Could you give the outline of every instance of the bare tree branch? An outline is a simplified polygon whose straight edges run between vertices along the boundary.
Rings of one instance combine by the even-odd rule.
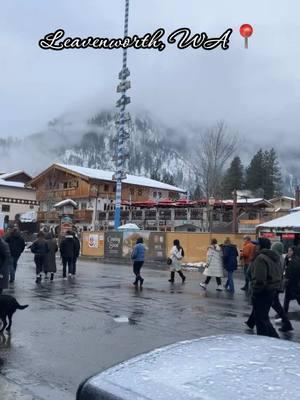
[[[228,132],[227,128],[223,121],[219,121],[214,127],[208,129],[205,133],[200,136],[199,142],[197,147],[196,162],[195,170],[199,180],[199,184],[206,197],[214,196],[214,197],[218,195],[223,174],[224,167],[226,163],[235,152],[237,149],[238,141],[236,135]]]

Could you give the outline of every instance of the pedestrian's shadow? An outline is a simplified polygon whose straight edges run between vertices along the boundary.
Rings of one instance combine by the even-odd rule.
[[[9,334],[7,334],[7,336],[3,333],[1,333],[0,336],[0,348],[10,348],[11,346],[11,335]]]

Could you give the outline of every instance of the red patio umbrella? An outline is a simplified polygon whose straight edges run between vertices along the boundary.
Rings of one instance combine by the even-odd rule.
[[[132,205],[138,207],[150,207],[148,208],[155,207],[157,204],[157,202],[153,200],[146,200],[144,201],[140,201],[132,202]]]
[[[195,201],[191,201],[187,199],[182,199],[178,200],[175,204],[175,206],[190,206],[195,205],[198,203]]]
[[[169,199],[161,199],[160,201],[159,199],[158,206],[171,206],[175,205],[175,202],[173,200]]]

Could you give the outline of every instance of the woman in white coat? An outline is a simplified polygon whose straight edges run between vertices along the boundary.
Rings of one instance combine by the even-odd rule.
[[[223,277],[223,260],[222,251],[221,247],[217,244],[217,240],[212,238],[211,243],[208,249],[207,256],[207,262],[206,267],[203,273],[206,277],[206,280],[199,285],[205,290],[212,277],[216,277],[217,287],[216,291],[222,291],[222,286],[221,277]]]
[[[182,280],[182,283],[184,283],[186,278],[182,272],[181,261],[184,256],[184,252],[182,246],[181,248],[179,240],[175,239],[173,242],[173,246],[170,252],[170,258],[172,261],[170,265],[171,276],[169,280],[169,282],[174,283],[175,274],[176,270],[180,276]]]

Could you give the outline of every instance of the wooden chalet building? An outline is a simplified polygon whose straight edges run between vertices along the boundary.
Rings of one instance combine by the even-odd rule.
[[[29,181],[28,185],[36,190],[36,198],[40,205],[38,216],[38,222],[54,226],[60,223],[60,216],[54,205],[59,202],[67,199],[71,199],[75,201],[77,205],[73,215],[73,222],[83,229],[93,229],[101,226],[99,219],[100,214],[107,211],[113,213],[115,200],[115,189],[116,185],[113,176],[114,172],[61,164],[54,164]],[[126,220],[128,209],[131,203],[138,201],[145,201],[155,199],[179,199],[180,195],[186,192],[180,188],[151,179],[138,176],[128,175],[123,182],[122,193],[122,204],[127,204],[122,206],[122,219]]]

